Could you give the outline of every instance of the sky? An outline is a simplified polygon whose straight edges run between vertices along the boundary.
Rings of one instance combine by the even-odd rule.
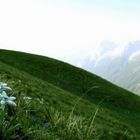
[[[105,40],[117,43],[119,47],[120,46],[125,46],[128,42],[136,40],[140,40],[140,27],[139,29],[140,21],[140,0],[23,0],[0,0],[0,48],[5,49],[15,50],[38,54],[58,59],[75,65],[88,56],[93,57],[99,53],[100,49],[100,44]]]

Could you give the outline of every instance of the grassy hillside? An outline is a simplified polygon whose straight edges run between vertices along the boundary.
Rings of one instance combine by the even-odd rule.
[[[140,97],[133,94],[123,89],[116,86],[97,76],[80,69],[59,61],[45,57],[23,53],[11,51],[0,50],[0,81],[8,83],[16,93],[21,93],[20,97],[21,96],[31,96],[33,99],[30,105],[29,110],[35,110],[35,112],[29,111],[29,117],[19,111],[19,116],[22,115],[21,120],[17,117],[22,127],[23,138],[33,139],[37,138],[44,139],[106,139],[140,139]],[[36,130],[36,134],[26,131],[30,129],[34,132]],[[20,106],[25,112],[24,103]],[[42,104],[36,103],[36,100],[41,100]],[[7,137],[11,138],[11,133]],[[15,135],[18,135],[17,132],[14,132]],[[1,132],[0,136],[5,132]],[[26,123],[23,121],[26,120]]]

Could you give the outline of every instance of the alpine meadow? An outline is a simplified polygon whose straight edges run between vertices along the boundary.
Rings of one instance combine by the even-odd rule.
[[[54,59],[42,56],[13,51],[3,50],[1,48],[0,53],[0,106],[1,104],[0,113],[0,140],[7,140],[15,139],[20,140],[34,140],[32,139],[41,140],[140,140],[140,97],[97,76],[84,70]]]

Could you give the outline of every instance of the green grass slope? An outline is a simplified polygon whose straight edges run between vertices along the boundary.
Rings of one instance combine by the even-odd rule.
[[[23,120],[19,120],[22,125],[22,131],[25,133],[23,134],[28,136],[28,139],[38,138],[43,139],[109,139],[140,139],[140,97],[133,94],[121,88],[116,86],[101,78],[93,74],[87,72],[83,70],[70,65],[50,58],[24,53],[16,52],[12,51],[0,50],[0,77],[1,81],[7,82],[16,92],[21,92],[22,96],[26,95],[43,100],[45,105],[42,106],[35,103],[31,103],[31,109],[35,109],[37,112],[29,117],[33,118],[26,121],[31,124],[31,129],[38,130],[35,136],[34,134],[28,132],[27,125],[24,121],[27,117],[22,114],[18,114],[23,116]],[[46,119],[49,123],[50,121],[51,129],[43,126]],[[18,83],[18,79],[22,81],[21,83]],[[10,133],[9,136],[10,139]]]

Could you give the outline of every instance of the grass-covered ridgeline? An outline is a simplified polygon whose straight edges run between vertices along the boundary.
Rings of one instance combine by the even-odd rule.
[[[128,139],[140,139],[140,97],[112,84],[101,78],[95,75],[60,61],[45,57],[12,51],[0,50],[0,81],[5,82],[12,88],[14,93],[17,98],[17,101],[20,101],[20,105],[13,109],[16,115],[8,116],[7,127],[12,129],[7,132],[3,125],[0,126],[0,136],[4,139],[20,138],[23,139],[67,139],[71,140],[76,139],[95,139],[99,140],[102,139],[106,140],[113,139],[119,140]],[[27,103],[23,101],[24,95],[33,98]]]

